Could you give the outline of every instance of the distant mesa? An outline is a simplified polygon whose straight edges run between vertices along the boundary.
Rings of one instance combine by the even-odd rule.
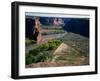
[[[89,19],[81,18],[57,18],[45,17],[41,17],[39,18],[41,23],[44,27],[48,27],[48,28],[52,29],[56,27],[57,28],[62,27],[65,31],[74,33],[79,34],[86,37],[89,37]],[[26,38],[33,39],[34,39],[33,34],[34,29],[33,20],[32,18],[28,18],[26,17],[25,23],[26,27],[25,32],[26,30]]]
[[[82,35],[82,36],[89,37],[89,20],[87,19],[88,20],[84,19],[69,19],[71,20],[67,21],[63,27],[63,29],[67,31],[67,32],[71,32]]]

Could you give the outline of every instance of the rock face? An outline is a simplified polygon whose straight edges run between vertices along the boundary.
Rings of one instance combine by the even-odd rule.
[[[54,55],[64,54],[65,51],[70,48],[67,44],[63,43],[61,43],[61,45],[55,50]]]
[[[25,27],[26,25],[25,30],[25,37],[30,39],[34,39],[33,36],[33,30],[34,32],[33,25],[33,20],[30,18],[26,18],[25,23]]]
[[[39,19],[42,25],[47,26],[51,27],[50,28],[54,26],[57,26],[55,27],[60,26],[66,31],[69,32],[71,32],[82,35],[82,36],[89,37],[89,19],[82,18],[78,19],[80,18],[61,18],[47,17],[39,17]],[[34,20],[31,18],[27,18],[27,16],[25,20],[26,28],[26,37],[30,39],[34,39],[33,35],[34,27]]]
[[[58,26],[65,24],[64,23],[62,19],[60,18],[57,18],[53,19],[53,25]]]
[[[67,32],[71,32],[82,35],[82,36],[89,37],[89,19],[80,19],[76,18],[74,19],[70,19],[69,21],[65,21],[65,25],[63,27]]]

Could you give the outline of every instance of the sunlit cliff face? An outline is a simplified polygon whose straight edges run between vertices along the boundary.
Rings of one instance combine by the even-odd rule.
[[[56,26],[62,25],[63,24],[63,20],[60,18],[56,18],[53,20],[53,24]]]

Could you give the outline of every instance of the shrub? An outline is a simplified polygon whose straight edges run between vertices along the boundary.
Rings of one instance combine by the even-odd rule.
[[[29,54],[36,55],[41,51],[38,49],[33,49],[29,51]]]
[[[35,40],[31,40],[30,42],[31,44],[35,44],[37,42]]]
[[[31,54],[27,54],[26,57],[26,64],[30,64],[34,62],[35,62],[35,57]]]
[[[51,43],[48,49],[48,50],[52,50],[56,48],[57,47],[55,43]]]
[[[48,56],[49,55],[43,52],[42,52],[40,53],[36,56],[36,62],[45,62],[43,61],[47,60]]]
[[[41,45],[31,50],[30,50],[28,54],[26,54],[26,64],[36,63],[39,62],[43,62],[51,58],[50,51],[51,50],[52,50],[56,49],[61,42],[60,40],[52,40],[47,43]]]
[[[37,53],[39,54],[35,54],[35,55],[30,53],[26,55],[26,64],[36,63],[39,62],[43,62],[49,59],[50,57],[49,53],[45,51],[41,52]]]
[[[31,40],[27,38],[25,41],[25,45],[28,46],[32,44],[35,44],[37,42],[33,40]]]

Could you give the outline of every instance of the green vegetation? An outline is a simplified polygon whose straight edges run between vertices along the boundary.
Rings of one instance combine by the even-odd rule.
[[[27,55],[26,53],[26,64],[36,63],[39,62],[43,62],[47,60],[50,60],[52,58],[52,54],[49,54],[53,52],[51,51],[54,50],[60,45],[62,41],[58,40],[50,40],[50,41],[46,43],[39,46],[38,46],[32,50],[31,49]]]
[[[50,62],[48,63],[52,62],[52,61],[56,63],[57,62],[58,64],[58,62],[62,64],[69,65],[85,65],[89,64],[89,38],[84,37],[80,35],[72,33],[69,33],[65,35],[65,36],[58,39],[55,39],[51,40],[44,44],[42,44],[34,48],[27,53],[29,54],[26,54],[26,65],[34,63],[43,62]],[[56,55],[53,54],[54,52],[61,43],[63,43],[69,46],[69,49],[65,50],[64,53],[63,53],[59,55],[56,54]]]
[[[35,44],[37,42],[33,40],[31,40],[27,38],[25,41],[25,45],[28,46],[32,44]]]
[[[41,52],[36,51],[38,52],[35,51],[37,50],[34,50],[35,53],[31,53],[32,51],[28,54],[26,56],[26,64],[28,64],[40,62],[45,62],[43,61],[50,59],[48,58],[52,58],[51,57],[48,52],[45,51]],[[36,54],[37,52],[39,54]]]

